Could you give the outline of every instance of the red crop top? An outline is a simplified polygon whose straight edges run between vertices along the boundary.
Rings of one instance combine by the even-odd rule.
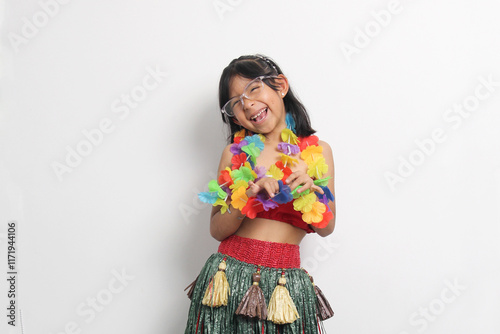
[[[270,219],[287,223],[304,230],[308,233],[315,233],[315,232],[310,225],[303,221],[301,212],[294,209],[293,205],[293,201],[283,204],[281,204],[275,208],[268,211],[261,211],[256,214],[256,218],[263,218]]]

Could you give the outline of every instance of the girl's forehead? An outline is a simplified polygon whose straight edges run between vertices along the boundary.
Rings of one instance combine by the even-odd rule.
[[[246,86],[252,79],[245,78],[237,75],[233,77],[232,77],[229,83],[229,96],[231,97],[238,96],[242,94]]]

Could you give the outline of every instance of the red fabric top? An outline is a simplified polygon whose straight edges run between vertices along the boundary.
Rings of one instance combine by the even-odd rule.
[[[257,213],[256,218],[263,218],[270,219],[287,223],[304,230],[308,233],[315,233],[311,226],[303,221],[301,211],[296,211],[293,207],[293,201],[283,204],[281,204],[275,208],[268,211],[262,211]]]

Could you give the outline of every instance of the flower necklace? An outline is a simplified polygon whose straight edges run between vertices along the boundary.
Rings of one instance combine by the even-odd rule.
[[[245,128],[234,134],[234,142],[229,149],[233,155],[231,168],[227,167],[221,172],[217,180],[211,180],[208,185],[209,191],[198,193],[200,201],[221,207],[222,214],[229,210],[229,205],[226,201],[230,197],[230,204],[251,219],[255,218],[258,212],[265,211],[275,208],[279,205],[293,201],[294,210],[301,212],[303,221],[323,229],[334,216],[327,204],[330,200],[334,202],[334,197],[327,185],[330,177],[322,178],[329,169],[322,154],[323,147],[318,144],[318,136],[298,137],[295,133],[295,122],[291,114],[287,112],[286,117],[287,127],[280,132],[282,141],[278,145],[281,158],[266,171],[265,167],[256,165],[256,159],[264,148],[265,137],[261,134],[256,134],[245,136]],[[291,156],[300,153],[307,166],[307,173],[313,180],[314,184],[320,187],[325,193],[312,192],[308,189],[299,194],[297,190],[303,187],[300,185],[292,191],[285,181],[292,172],[289,166],[299,162]],[[271,177],[278,180],[279,188],[278,194],[271,198],[263,190],[256,195],[249,198],[246,194],[249,180],[255,182],[264,177]]]

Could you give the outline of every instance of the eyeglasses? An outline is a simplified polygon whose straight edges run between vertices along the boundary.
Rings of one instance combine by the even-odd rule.
[[[259,76],[248,83],[245,88],[243,92],[240,96],[231,98],[228,102],[227,101],[220,111],[230,117],[234,117],[235,113],[239,112],[243,110],[244,104],[243,97],[252,100],[258,99],[264,88],[264,84],[263,80],[271,78],[279,78],[276,76]]]

